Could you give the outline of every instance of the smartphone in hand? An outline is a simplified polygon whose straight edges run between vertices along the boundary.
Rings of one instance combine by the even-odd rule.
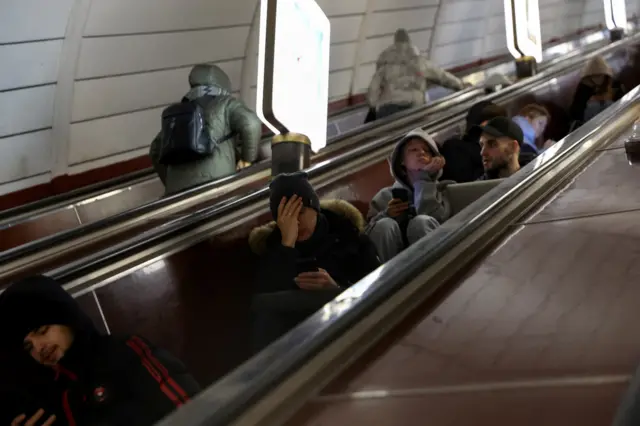
[[[403,202],[408,202],[409,200],[409,190],[408,190],[404,188],[392,188],[392,196],[394,199],[398,199],[402,201]]]

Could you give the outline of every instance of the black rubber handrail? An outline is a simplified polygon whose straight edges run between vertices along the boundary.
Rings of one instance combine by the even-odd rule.
[[[74,228],[4,251],[0,256],[0,267],[24,256],[31,255],[43,250],[49,249],[57,245],[122,222],[152,211],[197,195],[201,193],[220,186],[230,184],[249,175],[269,168],[269,162],[264,162],[229,177],[202,185],[128,210],[98,221]],[[347,141],[352,138],[362,140],[374,133],[402,127],[410,122],[414,122],[437,109],[446,110],[452,102],[475,92],[484,92],[478,88],[469,88],[464,91],[456,93],[451,97],[447,97],[438,102],[408,111],[400,116],[391,116],[368,124],[351,132],[347,132],[335,141],[336,146],[338,140]],[[609,45],[587,54],[572,58],[557,65],[558,69],[551,67],[533,77],[521,81],[497,92],[488,95],[482,99],[493,100],[532,86],[556,73],[562,72],[566,69],[580,65],[589,58],[597,54],[605,54],[622,46],[636,42],[638,36],[634,36]],[[323,164],[323,167],[335,167],[332,159]],[[457,105],[450,108],[465,109],[467,105],[461,106]],[[435,122],[445,120],[446,116]]]
[[[178,234],[190,231],[205,222],[219,219],[229,213],[258,202],[266,200],[268,196],[268,188],[261,188],[242,196],[237,196],[212,206],[208,206],[184,216],[168,221],[162,225],[151,230],[143,232],[125,241],[53,271],[52,276],[64,283],[87,275],[96,269],[132,255],[146,248],[152,247]],[[531,79],[525,80],[502,91],[490,95],[486,98],[497,102],[505,101],[522,94],[537,84],[546,84],[546,80],[554,77],[558,74],[571,72],[581,66],[591,55],[611,53],[627,43],[637,43],[640,39],[640,34],[637,38],[615,43],[584,56],[571,65],[558,70],[549,69]],[[381,132],[384,136],[357,147],[353,150],[342,154],[325,163],[310,168],[308,172],[311,179],[317,177],[366,154],[393,143],[397,135]],[[441,119],[424,125],[429,132],[436,133],[460,123],[466,115],[466,109],[462,109]]]
[[[50,206],[56,206],[68,201],[85,196],[89,197],[99,193],[111,191],[130,184],[135,181],[154,177],[154,172],[152,168],[145,169],[129,173],[108,180],[85,186],[63,193],[1,211],[0,212],[0,223],[9,221],[12,217],[23,216],[32,211],[37,213],[41,210],[45,210]],[[505,60],[508,55],[504,55],[504,57],[497,58],[467,70],[458,74],[462,78],[468,75],[486,70]],[[352,105],[330,114],[329,118],[349,115],[353,111],[366,107],[361,103]],[[555,58],[550,61],[544,63],[543,65],[550,65],[561,58]],[[273,135],[269,134],[263,134],[263,141],[268,139]],[[569,42],[565,40],[558,43],[553,43],[552,46]],[[583,33],[578,38],[584,37]]]
[[[640,85],[614,105],[559,142],[559,149],[549,152],[540,164],[532,163],[488,193],[470,208],[463,211],[452,220],[444,224],[427,238],[421,240],[355,285],[348,303],[341,301],[330,302],[325,308],[334,314],[327,320],[323,312],[317,313],[276,342],[223,378],[206,389],[182,410],[176,411],[156,426],[221,426],[229,424],[325,348],[407,284],[413,281],[431,265],[435,263],[482,226],[486,224],[500,211],[557,165],[577,152],[583,145],[599,135],[599,130],[606,126],[614,126],[619,115],[640,102]]]

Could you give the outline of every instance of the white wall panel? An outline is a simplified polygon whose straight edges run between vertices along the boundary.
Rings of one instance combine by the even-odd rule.
[[[413,8],[429,6],[436,6],[439,4],[439,0],[370,0],[374,2],[374,10],[378,11],[387,10],[393,10],[409,8]]]
[[[331,17],[340,15],[357,14],[362,14],[366,10],[367,0],[317,0],[318,3],[327,16]]]
[[[357,43],[348,43],[346,44],[341,44],[332,46],[331,50],[330,59],[330,70],[341,70],[347,68],[352,68],[354,65],[354,61],[356,50]]]
[[[58,61],[62,44],[62,40],[53,40],[53,41],[0,45],[0,91],[10,89],[56,82],[58,70]]]
[[[69,164],[73,165],[148,146],[156,135],[160,128],[162,108],[158,108],[96,120],[72,124],[69,145]]]
[[[85,32],[87,36],[143,33],[150,32],[186,30],[224,26],[243,25],[250,25],[256,0],[233,1],[227,0],[93,0],[92,5]],[[220,39],[219,42],[224,43],[228,39]]]
[[[356,41],[358,38],[358,31],[362,21],[362,15],[356,15],[354,16],[350,16],[333,18],[330,20],[331,24],[331,43],[338,43],[350,41]]]
[[[353,72],[352,70],[344,70],[330,73],[329,88],[329,99],[342,99],[349,95],[351,80]]]
[[[379,35],[393,34],[399,28],[404,28],[408,30],[433,28],[437,7],[427,7],[418,9],[389,12],[377,12],[372,15],[366,33],[368,37],[373,37]]]
[[[486,32],[486,20],[482,19],[472,20],[460,23],[450,23],[438,25],[435,32],[434,39],[435,46],[441,46],[458,42],[465,40],[471,40],[481,38],[483,38]]]
[[[476,39],[478,40],[467,41],[438,47],[434,47],[433,51],[431,52],[430,59],[441,66],[446,67],[450,67],[471,62],[471,58],[478,59],[483,57],[484,44],[482,39]]]
[[[56,85],[50,85],[19,90],[4,92],[0,92],[0,137],[9,136],[34,130],[44,129],[52,126],[52,115],[55,90]]]
[[[245,42],[250,27],[233,27],[235,28],[160,34],[83,39],[77,74],[77,78],[81,79],[155,70],[192,65],[203,62],[214,62],[234,58],[240,58],[244,57]]]
[[[488,10],[483,2],[477,0],[473,1],[453,2],[449,2],[445,0],[442,4],[440,13],[438,19],[438,24],[471,20],[477,18],[484,18],[487,13],[490,9]]]
[[[179,101],[189,89],[188,77],[191,67],[170,70],[128,75],[99,79],[94,79],[79,81],[75,83],[72,121],[77,121],[134,111],[142,109],[164,105]],[[231,77],[234,90],[239,90],[242,60],[217,64]]]
[[[0,44],[25,41],[58,38],[64,37],[69,13],[75,0],[0,0]]]
[[[8,182],[22,179],[48,172],[50,169],[50,146],[51,130],[36,132],[4,138],[0,138],[0,152],[4,154],[0,156],[0,182]]]

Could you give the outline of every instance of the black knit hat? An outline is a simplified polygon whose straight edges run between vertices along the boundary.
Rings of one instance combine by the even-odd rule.
[[[319,212],[320,210],[320,202],[318,196],[308,180],[308,175],[304,172],[297,172],[290,174],[280,174],[273,179],[270,185],[270,209],[274,220],[277,220],[278,207],[283,197],[288,199],[294,195],[301,197],[304,206],[311,208]]]
[[[38,275],[18,281],[6,289],[0,296],[0,346],[13,350],[22,348],[24,338],[32,331],[44,325],[64,325],[70,327],[75,333],[86,332],[90,333],[96,331],[92,322],[86,315],[72,296],[64,290],[58,282],[49,277]]]

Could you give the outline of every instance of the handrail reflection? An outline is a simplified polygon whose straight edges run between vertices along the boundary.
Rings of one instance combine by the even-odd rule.
[[[618,125],[616,121],[621,113],[637,105],[640,101],[640,85],[611,107],[559,142],[557,148],[549,152],[545,160],[539,163],[531,163],[444,224],[427,238],[421,240],[353,286],[352,291],[345,298],[331,302],[324,308],[221,380],[205,390],[188,405],[158,424],[160,426],[198,426],[202,425],[215,426],[228,424],[246,408],[299,368],[325,345],[334,340],[349,326],[416,277],[427,267],[485,223],[508,202],[539,179],[552,168],[577,152],[582,152],[602,134],[602,129]]]

